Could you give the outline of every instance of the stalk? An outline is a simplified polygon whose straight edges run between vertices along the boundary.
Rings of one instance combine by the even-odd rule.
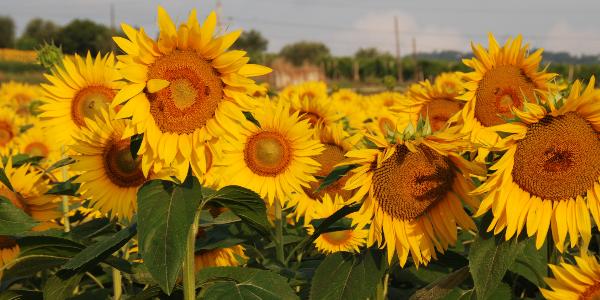
[[[186,254],[184,258],[183,267],[183,280],[184,300],[196,300],[195,287],[195,264],[194,260],[195,256],[195,241],[199,218],[199,213],[197,213],[193,224],[188,234],[186,245]]]
[[[284,249],[283,238],[283,217],[282,208],[278,199],[275,199],[274,206],[275,204],[275,224],[276,234],[275,239],[276,253],[276,257],[280,262],[284,263],[285,261]]]

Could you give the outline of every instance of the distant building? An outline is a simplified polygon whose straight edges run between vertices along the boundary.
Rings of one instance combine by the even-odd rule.
[[[296,84],[308,81],[325,81],[326,77],[322,68],[314,65],[306,64],[306,63],[299,67],[292,64],[281,58],[276,58],[270,66],[274,70],[268,76],[268,80],[272,88],[280,89],[292,84]]]

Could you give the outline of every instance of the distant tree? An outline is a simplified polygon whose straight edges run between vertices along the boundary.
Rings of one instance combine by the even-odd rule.
[[[0,48],[10,48],[14,47],[15,33],[15,25],[13,19],[8,16],[0,16]]]
[[[262,63],[262,54],[266,51],[268,44],[268,40],[264,38],[260,32],[253,29],[251,30],[243,32],[240,37],[233,46],[234,49],[238,49],[242,50],[247,51],[249,56],[253,62]]]
[[[17,42],[17,47],[21,49],[33,49],[37,46],[44,43],[50,43],[56,40],[59,32],[60,31],[60,27],[51,21],[38,18],[36,18],[29,21],[22,35]]]
[[[316,42],[302,41],[296,43],[284,46],[280,52],[280,56],[291,62],[295,65],[301,65],[305,62],[314,64],[318,64],[326,60],[331,56],[329,48],[321,42]]]
[[[73,54],[74,53],[85,54],[88,50],[94,53],[111,51],[113,46],[112,41],[113,31],[102,24],[98,24],[90,20],[85,20],[75,19],[61,29],[58,33],[56,41],[56,44],[60,45],[65,53]]]

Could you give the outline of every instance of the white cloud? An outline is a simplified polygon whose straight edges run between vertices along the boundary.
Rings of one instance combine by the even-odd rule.
[[[355,21],[348,30],[331,39],[332,48],[348,53],[349,50],[364,47],[374,47],[395,54],[394,17],[397,16],[400,34],[401,51],[403,56],[412,52],[412,37],[416,39],[417,51],[449,50],[469,50],[469,40],[461,34],[461,32],[455,28],[432,24],[431,20],[418,20],[413,16],[401,11],[387,11],[385,12],[371,12],[360,18]]]

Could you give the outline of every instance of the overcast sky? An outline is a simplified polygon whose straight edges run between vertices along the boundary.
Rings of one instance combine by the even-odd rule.
[[[312,40],[325,42],[336,55],[352,54],[361,47],[375,47],[389,52],[394,52],[394,16],[398,17],[402,52],[406,54],[411,51],[411,41],[414,36],[419,51],[445,50],[468,50],[470,41],[485,42],[487,32],[493,32],[503,41],[510,35],[522,34],[535,47],[542,47],[554,51],[566,51],[576,54],[600,54],[600,1],[560,0],[503,0],[499,1],[479,0],[378,0],[222,0],[222,19],[228,30],[239,29],[258,29],[269,41],[269,51],[278,51],[283,45],[300,40]],[[63,24],[75,18],[87,18],[110,25],[110,3],[114,4],[117,24],[124,22],[137,26],[143,26],[152,36],[156,31],[156,4],[162,4],[175,20],[185,20],[190,8],[197,8],[200,16],[205,17],[216,5],[216,0],[151,0],[121,0],[117,1],[87,0],[0,0],[0,15],[7,14],[13,17],[20,32],[31,18],[42,17]]]

